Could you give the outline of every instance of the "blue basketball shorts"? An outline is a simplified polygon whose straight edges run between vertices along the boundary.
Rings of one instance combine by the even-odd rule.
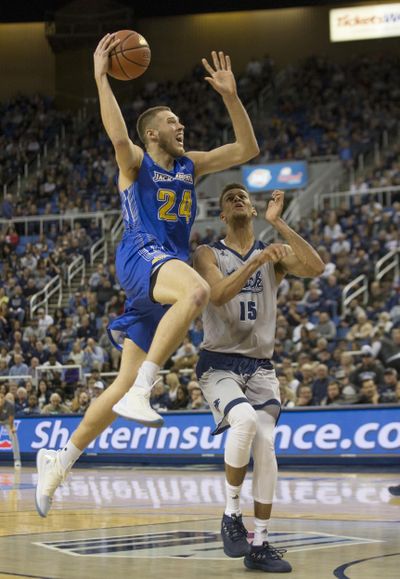
[[[123,239],[117,248],[116,257],[116,271],[119,282],[126,294],[125,313],[111,321],[108,327],[108,335],[113,345],[121,351],[124,339],[128,338],[143,350],[148,352],[159,322],[167,310],[169,306],[164,306],[153,301],[150,295],[151,276],[164,262],[178,258],[174,255],[166,253],[163,248],[156,245],[149,245],[139,250],[129,239]]]

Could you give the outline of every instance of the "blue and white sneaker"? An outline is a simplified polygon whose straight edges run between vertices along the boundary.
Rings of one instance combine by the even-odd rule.
[[[250,552],[251,546],[247,540],[248,533],[242,521],[242,516],[233,514],[229,516],[224,513],[221,524],[221,532],[223,543],[224,552],[228,557],[235,558],[239,558],[244,556]]]
[[[249,554],[245,556],[244,561],[245,567],[252,570],[256,570],[273,573],[287,573],[292,571],[291,565],[286,561],[281,558],[286,551],[286,549],[277,549],[271,546],[268,542],[264,542],[262,546],[251,546],[251,550]]]

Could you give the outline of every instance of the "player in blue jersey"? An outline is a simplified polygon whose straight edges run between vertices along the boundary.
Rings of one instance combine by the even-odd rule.
[[[80,425],[61,451],[41,449],[37,455],[38,479],[36,494],[36,507],[41,516],[47,515],[55,491],[88,444],[113,422],[117,413],[152,426],[160,426],[164,420],[150,407],[149,396],[158,371],[183,340],[191,323],[207,305],[209,297],[209,284],[187,264],[190,229],[194,219],[196,206],[194,183],[201,176],[243,163],[256,156],[259,150],[249,118],[238,96],[229,57],[222,52],[212,52],[212,67],[206,59],[201,60],[208,75],[204,78],[222,97],[233,125],[236,141],[206,152],[193,151],[186,153],[184,147],[184,124],[168,107],[155,107],[142,113],[137,122],[137,131],[146,151],[132,143],[120,109],[108,81],[109,52],[120,42],[108,33],[99,43],[94,55],[94,67],[103,124],[114,147],[119,170],[118,185],[121,198],[125,232],[116,256],[117,274],[127,296],[125,314],[110,324],[110,336],[116,345],[122,346],[121,366],[117,378],[90,407]]]

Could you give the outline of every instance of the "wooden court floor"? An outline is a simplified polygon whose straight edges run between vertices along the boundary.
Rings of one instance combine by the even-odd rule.
[[[224,557],[219,536],[220,520],[224,504],[224,485],[222,471],[208,468],[151,469],[118,467],[75,469],[64,486],[56,492],[53,508],[47,519],[40,519],[34,508],[35,469],[26,466],[16,473],[12,468],[0,465],[0,579],[22,578],[149,579],[176,579],[261,577],[264,573],[245,570],[242,560]],[[275,546],[287,548],[286,557],[293,566],[292,579],[322,579],[334,577],[342,579],[400,579],[400,498],[391,497],[386,487],[400,482],[400,475],[376,471],[372,473],[322,472],[305,473],[281,470],[270,530],[270,540]],[[251,473],[243,486],[243,509],[248,529],[252,529]]]

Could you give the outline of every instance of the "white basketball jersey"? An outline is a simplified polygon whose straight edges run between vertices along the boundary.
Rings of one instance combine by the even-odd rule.
[[[241,292],[223,306],[215,306],[210,302],[203,313],[204,339],[201,347],[207,350],[224,353],[235,353],[254,358],[271,358],[274,350],[276,319],[276,307],[277,285],[273,262],[267,262],[260,267],[247,281]],[[217,242],[209,246],[215,254],[218,266],[224,276],[229,276],[267,246],[261,242],[257,241],[247,255],[243,257],[235,251],[225,246],[223,242]]]

